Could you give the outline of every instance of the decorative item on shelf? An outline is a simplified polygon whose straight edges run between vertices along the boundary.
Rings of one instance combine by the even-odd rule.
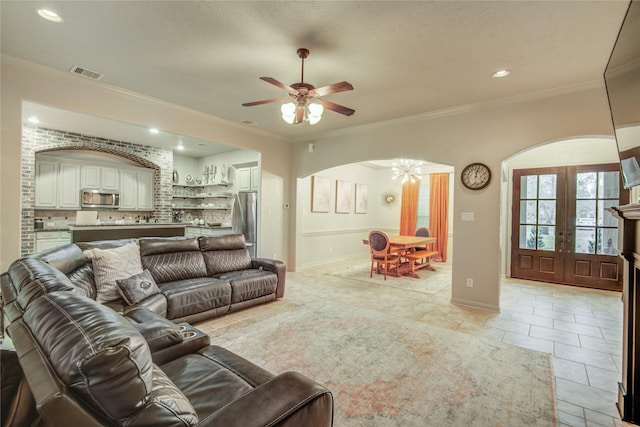
[[[173,169],[172,180],[173,183],[175,184],[179,183],[179,174],[177,170],[175,169]]]
[[[399,196],[398,193],[390,190],[389,190],[382,193],[381,198],[381,204],[384,206],[391,207],[397,204]]]
[[[209,184],[209,166],[205,164],[203,172],[204,182],[205,184]]]
[[[217,172],[217,165],[216,167],[213,163],[210,167],[210,173],[212,174],[211,183],[215,183]]]
[[[227,170],[225,164],[222,164],[221,173],[221,181],[222,183],[226,183]]]
[[[195,179],[196,184],[201,184],[202,182],[201,177],[200,179],[199,177]]]
[[[191,184],[193,183],[193,179],[192,175],[188,174],[185,178],[185,180],[187,184]]]

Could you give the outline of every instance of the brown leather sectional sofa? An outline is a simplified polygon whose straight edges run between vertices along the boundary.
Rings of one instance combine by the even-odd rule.
[[[73,245],[15,261],[1,279],[6,314],[10,321],[8,332],[13,341],[26,381],[32,392],[41,420],[23,419],[34,412],[17,407],[9,425],[40,425],[217,426],[332,426],[333,401],[331,391],[300,374],[293,372],[274,375],[223,348],[210,344],[210,338],[186,322],[214,316],[281,297],[284,291],[284,265],[279,261],[246,258],[242,235],[194,239],[139,239],[142,265],[153,273],[161,291],[136,305],[123,307],[121,312],[93,300],[91,265],[82,254],[82,249],[94,247],[116,247],[131,241],[101,242],[77,246]]]
[[[84,255],[85,250],[96,248],[103,249],[116,248],[135,242],[139,244],[142,267],[150,271],[160,289],[160,293],[149,297],[135,305],[127,306],[122,299],[106,303],[117,311],[126,312],[140,305],[175,322],[197,322],[283,297],[285,289],[286,267],[281,261],[263,258],[251,258],[245,244],[244,236],[239,234],[214,237],[184,238],[155,238],[129,239],[70,244],[27,257],[12,264],[2,287],[8,318],[20,316],[21,304],[14,304],[13,299],[32,269],[43,274],[49,269],[48,276],[55,277],[62,283],[73,287],[78,292],[94,300],[97,296],[96,284],[91,260]]]

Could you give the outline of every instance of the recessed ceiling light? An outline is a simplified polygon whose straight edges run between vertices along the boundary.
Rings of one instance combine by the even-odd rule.
[[[27,119],[30,123],[34,124],[38,124],[40,122],[38,118],[36,116],[32,116]]]
[[[159,129],[155,128],[151,128],[150,127],[149,132],[153,134],[157,134],[159,133]]]
[[[511,72],[512,71],[508,70],[504,69],[505,70],[499,70],[492,74],[492,77],[496,78],[500,78],[508,76]]]
[[[176,148],[178,151],[182,151],[184,150],[184,146],[180,143]]]
[[[49,21],[57,23],[62,22],[62,18],[56,13],[50,10],[46,9],[38,9],[37,12],[39,16]]]

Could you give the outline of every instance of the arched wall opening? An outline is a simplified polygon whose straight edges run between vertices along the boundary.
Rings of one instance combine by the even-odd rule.
[[[362,241],[372,229],[378,229],[391,234],[399,234],[402,186],[401,179],[393,179],[392,165],[396,159],[373,159],[366,161],[339,165],[315,172],[309,175],[297,178],[296,193],[296,269],[317,265],[322,263],[360,258],[368,254],[368,248]],[[412,158],[413,162],[423,162],[421,169],[423,181],[428,182],[429,175],[433,173],[448,173],[450,181],[448,216],[452,218],[453,188],[453,167],[429,162],[425,160]],[[448,253],[452,251],[453,220],[449,220]],[[339,207],[345,188],[348,192],[349,208]],[[394,199],[387,201],[389,195]]]
[[[504,160],[501,165],[501,174],[500,221],[501,277],[510,277],[511,265],[511,240],[513,189],[513,171],[519,169],[565,166],[617,163],[619,162],[615,139],[609,136],[584,136],[547,142],[515,153]]]
[[[22,132],[22,155],[21,159],[22,181],[21,190],[22,194],[21,241],[20,247],[22,255],[33,253],[35,248],[34,226],[35,212],[35,169],[36,155],[50,153],[56,151],[78,151],[90,153],[100,153],[111,156],[114,160],[120,158],[124,164],[132,164],[154,170],[154,206],[152,217],[159,222],[171,222],[171,180],[173,160],[173,151],[125,142],[111,140],[50,129],[24,126]]]

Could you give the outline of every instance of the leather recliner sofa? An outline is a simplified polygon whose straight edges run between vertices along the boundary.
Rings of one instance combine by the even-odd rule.
[[[119,312],[126,312],[139,307],[144,307],[175,322],[197,322],[283,297],[285,289],[286,267],[282,261],[264,258],[251,258],[242,234],[213,237],[184,238],[152,238],[128,239],[70,244],[25,257],[14,262],[2,276],[0,285],[8,318],[12,321],[20,317],[30,299],[29,292],[23,292],[23,301],[18,300],[17,296],[23,287],[28,286],[38,293],[41,287],[45,293],[57,290],[71,290],[95,300],[97,296],[96,282],[91,261],[83,252],[92,249],[113,249],[135,242],[139,245],[142,268],[149,269],[161,292],[130,306],[121,299],[105,303]]]
[[[179,327],[144,309],[146,318],[131,321],[111,309],[77,293],[61,290],[35,296],[26,307],[22,316],[9,326],[8,331],[13,340],[22,368],[33,393],[39,414],[49,426],[96,426],[115,425],[138,426],[288,426],[332,426],[333,400],[330,391],[299,373],[289,372],[276,376],[237,355],[217,346],[208,345],[208,337],[200,341],[203,345],[197,348],[172,339],[148,339],[172,335],[171,327]],[[171,348],[172,352],[156,357],[165,347]],[[155,316],[160,323],[154,327],[149,327]]]

